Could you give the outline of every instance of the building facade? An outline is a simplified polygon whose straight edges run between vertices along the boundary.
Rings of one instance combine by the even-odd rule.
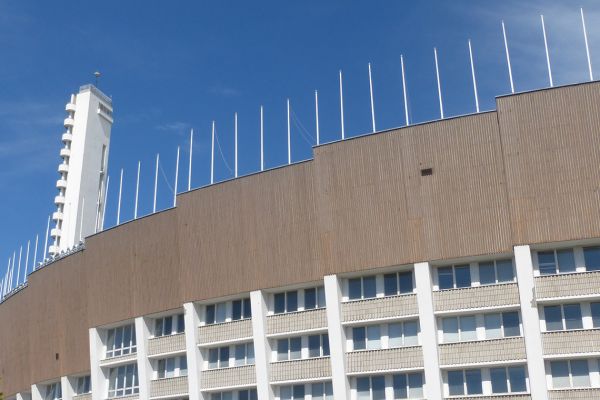
[[[594,82],[497,98],[497,111],[412,126],[316,147],[313,160],[217,184],[179,195],[176,208],[142,218],[87,238],[84,249],[44,266],[29,277],[28,286],[0,304],[0,342],[0,376],[9,399],[188,399],[192,400],[299,399],[535,399],[598,399],[600,393],[600,83]]]

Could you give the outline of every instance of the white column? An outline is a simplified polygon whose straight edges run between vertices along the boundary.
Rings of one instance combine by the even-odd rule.
[[[203,400],[203,396],[201,392],[201,372],[203,364],[202,356],[198,344],[198,329],[200,322],[199,316],[196,308],[193,303],[184,303],[185,319],[186,353],[187,354],[188,374],[189,400]]]
[[[67,377],[61,377],[61,384],[62,400],[72,400],[75,393],[72,385],[69,378]]]
[[[424,363],[425,387],[425,397],[429,399],[443,399],[443,385],[439,366],[438,351],[438,337],[433,303],[432,288],[431,269],[428,262],[414,264],[414,268],[419,312],[419,317],[421,341]]]
[[[253,340],[254,341],[257,387],[258,398],[262,400],[272,400],[274,396],[270,383],[269,365],[271,353],[270,345],[266,336],[267,316],[267,303],[262,291],[254,291],[250,293],[252,316]]]
[[[341,306],[342,292],[340,282],[336,275],[328,275],[324,277],[324,287],[326,299],[326,306],[330,347],[330,354],[332,377],[333,394],[335,399],[345,399],[350,398],[350,389],[349,382],[346,375],[346,336],[342,325],[341,310]]]
[[[525,340],[529,383],[532,399],[537,400],[548,400],[548,395],[544,365],[540,324],[537,305],[535,297],[535,289],[531,251],[528,245],[514,246],[515,261],[521,308],[521,315]]]
[[[45,393],[42,393],[43,389],[42,385],[33,384],[31,389],[32,391],[32,397],[31,395],[32,400],[43,400],[44,396]]]
[[[137,362],[139,386],[139,399],[150,399],[150,382],[152,374],[152,369],[147,350],[148,343],[148,339],[150,335],[150,330],[148,323],[144,317],[139,317],[135,319],[136,338],[137,346]]]
[[[103,345],[100,331],[96,328],[91,328],[89,331],[90,355],[90,370],[92,390],[92,400],[103,400],[107,395],[107,391],[106,378],[100,366],[100,361],[103,357],[104,346]]]
[[[31,394],[25,393],[17,393],[16,398],[16,400],[31,400]]]

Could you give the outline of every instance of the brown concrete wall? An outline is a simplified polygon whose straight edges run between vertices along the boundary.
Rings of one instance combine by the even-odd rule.
[[[180,195],[177,208],[131,222],[86,239],[86,249],[29,276],[29,287],[0,305],[0,373],[6,394],[27,390],[32,383],[89,370],[88,328],[179,307],[185,302],[321,279],[323,275],[408,263],[510,251],[514,244],[600,237],[598,209],[600,118],[600,83],[594,83],[499,98],[498,111],[424,124],[317,147],[314,160],[234,180]],[[420,176],[421,168],[433,168],[433,176]]]

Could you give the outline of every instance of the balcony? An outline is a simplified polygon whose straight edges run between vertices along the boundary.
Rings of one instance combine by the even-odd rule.
[[[57,211],[52,214],[52,220],[57,221],[62,220],[64,216],[62,212],[58,211]]]
[[[69,157],[70,157],[71,153],[71,150],[68,148],[62,148],[59,153],[62,158]]]
[[[549,400],[583,400],[600,399],[600,388],[582,388],[580,389],[573,389],[551,390],[548,391],[549,396]]]
[[[471,309],[497,307],[509,306],[514,305],[518,306],[520,302],[517,283],[508,283],[506,284],[489,285],[437,291],[433,292],[434,304],[434,308],[436,312],[466,309]]]
[[[587,330],[580,330],[566,331],[548,332],[542,333],[543,353],[548,356],[553,355],[587,353],[596,353],[600,352],[600,329],[591,329]]]
[[[54,202],[57,205],[64,204],[65,202],[65,197],[61,195],[59,195],[55,197]]]
[[[63,162],[64,163],[59,164],[58,168],[58,172],[61,173],[68,173],[69,169],[69,165]]]
[[[538,300],[566,297],[587,296],[598,296],[600,292],[600,271],[592,271],[588,272],[574,273],[555,275],[550,275],[540,276],[535,278],[535,284],[536,296]]]
[[[153,380],[150,383],[150,397],[153,398],[173,397],[178,396],[187,395],[188,391],[188,376],[180,376],[182,377],[167,378],[163,379]]]
[[[274,362],[270,364],[272,382],[279,382],[297,380],[305,380],[327,378],[331,376],[331,364],[329,356],[319,358],[285,361]]]
[[[56,187],[59,189],[66,189],[67,185],[67,180],[62,179],[58,179],[56,183]]]
[[[75,395],[73,396],[73,400],[92,400],[92,394],[90,393],[85,393],[87,394]]]
[[[149,356],[160,354],[172,353],[185,352],[186,349],[185,334],[183,333],[173,335],[160,337],[149,339],[148,344],[148,352]]]
[[[67,132],[63,134],[61,139],[63,143],[72,142],[73,139],[73,135],[71,133]]]
[[[372,350],[364,350],[347,353],[346,355],[348,374],[352,374],[392,370],[398,370],[416,368],[423,368],[423,359],[421,346],[413,346],[411,347],[406,347],[390,349]]]
[[[250,319],[229,322],[210,325],[206,325],[198,327],[199,340],[199,344],[203,344],[223,342],[252,338],[253,334],[252,329],[252,324]]]
[[[137,361],[137,355],[135,352],[129,354],[113,357],[100,360],[100,366],[104,367],[105,366],[115,366],[128,364]]]
[[[341,304],[342,318],[342,322],[350,322],[377,319],[381,319],[418,315],[418,308],[416,294],[403,295],[346,302]]]
[[[72,127],[74,124],[74,119],[70,117],[68,117],[64,120],[64,124],[65,128]]]
[[[466,365],[478,363],[503,362],[507,361],[526,360],[525,343],[523,337],[517,337],[513,338],[508,338],[466,342],[448,343],[439,345],[440,366]]]
[[[290,332],[308,331],[327,328],[327,317],[325,309],[316,309],[310,310],[281,314],[273,315],[267,317],[267,334],[272,335]]]
[[[57,228],[52,228],[50,232],[50,236],[53,237],[60,237],[62,232],[61,233],[61,229]]]
[[[250,365],[248,366],[244,366],[210,370],[202,371],[201,376],[201,387],[207,390],[221,388],[229,388],[249,386],[256,384],[256,380],[255,365]]]
[[[118,397],[109,397],[108,400],[138,400],[139,398],[139,394],[132,394],[134,395],[130,395]]]
[[[479,400],[527,400],[532,399],[531,394],[501,394],[497,395],[493,395],[483,396],[478,395],[476,396],[454,397],[450,398],[453,400],[470,400],[474,399]]]
[[[76,104],[72,103],[67,103],[65,107],[65,110],[68,112],[75,112],[76,110]]]

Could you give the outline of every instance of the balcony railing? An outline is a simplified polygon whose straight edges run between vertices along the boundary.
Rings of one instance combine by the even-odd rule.
[[[276,334],[288,332],[296,332],[316,329],[327,328],[327,318],[325,309],[315,309],[313,310],[309,310],[283,314],[272,315],[267,317],[267,334]]]
[[[200,326],[198,331],[200,344],[223,342],[242,339],[252,338],[253,334],[252,329],[252,324],[250,319],[244,319],[246,320],[241,320],[223,323]]]
[[[584,296],[591,295],[597,295],[600,291],[600,271],[592,271],[588,272],[574,273],[565,274],[540,276],[535,278],[535,282],[536,296],[539,300],[562,297]]]
[[[439,350],[440,364],[443,366],[458,365],[465,365],[479,363],[498,362],[522,360],[526,359],[525,345],[524,338],[520,337],[508,338],[487,340],[466,342],[448,343],[439,345]]]
[[[347,322],[398,317],[414,315],[418,315],[418,307],[416,294],[403,295],[377,298],[354,301],[344,302],[341,307],[342,313],[342,321]]]
[[[159,397],[186,395],[188,392],[188,376],[180,376],[182,377],[177,377],[154,380],[150,382],[150,397],[154,398]]]
[[[414,346],[412,347],[406,347],[390,349],[370,350],[359,351],[347,353],[346,357],[347,363],[348,373],[377,372],[375,371],[410,369],[423,367],[423,359],[421,346]]]
[[[296,360],[275,362],[271,363],[271,381],[276,382],[297,380],[318,379],[325,378],[331,376],[331,372],[330,357],[322,357],[319,358]]]
[[[519,305],[520,301],[519,296],[518,287],[516,283],[501,284],[471,287],[438,291],[433,292],[435,312],[439,312],[463,309],[473,309],[480,308],[499,307],[513,305]]]
[[[255,365],[249,365],[247,366],[234,367],[202,371],[201,376],[201,387],[204,389],[229,388],[248,386],[256,384],[256,380]]]
[[[586,330],[560,331],[542,333],[542,339],[544,355],[575,354],[580,353],[595,353],[600,352],[600,329],[590,329]]]
[[[154,355],[167,353],[182,352],[186,350],[185,333],[181,333],[179,334],[165,336],[149,339],[148,344],[148,353],[150,356]]]

